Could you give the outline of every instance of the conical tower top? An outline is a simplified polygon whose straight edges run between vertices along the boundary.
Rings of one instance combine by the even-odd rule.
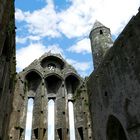
[[[94,24],[92,30],[97,29],[95,28],[105,27],[102,23],[97,20],[94,22]]]

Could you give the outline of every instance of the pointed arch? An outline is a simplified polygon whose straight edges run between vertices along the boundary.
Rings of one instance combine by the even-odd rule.
[[[25,77],[25,80],[27,84],[27,89],[28,91],[31,90],[35,92],[36,91],[38,87],[41,82],[42,78],[40,73],[38,71],[34,70],[30,70],[30,72],[29,70]]]
[[[56,56],[49,56],[45,57],[41,62],[40,65],[44,68],[48,67],[49,69],[49,66],[55,66],[55,68],[62,69],[64,68],[65,64],[63,60]]]
[[[35,69],[31,69],[29,70],[25,73],[24,80],[26,80],[27,76],[31,74],[30,73],[34,72],[35,73],[39,76],[40,76],[41,79],[43,77],[42,73]]]
[[[108,119],[107,126],[107,132],[106,130],[107,136],[107,140],[127,140],[125,132],[123,127],[121,123],[115,116],[111,115],[110,115]]]
[[[47,93],[50,94],[51,93],[56,94],[60,88],[60,87],[62,84],[63,78],[62,77],[58,75],[53,73],[54,74],[47,75],[47,77],[45,77],[45,81],[47,90]]]
[[[67,94],[74,94],[74,93],[79,86],[81,82],[81,81],[80,77],[73,73],[69,73],[65,79],[65,83],[67,91]]]

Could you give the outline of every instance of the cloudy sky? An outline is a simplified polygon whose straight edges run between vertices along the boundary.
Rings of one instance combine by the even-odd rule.
[[[17,26],[16,35],[16,39],[17,71],[20,71],[31,63],[34,59],[38,58],[46,52],[50,51],[50,50],[54,53],[60,53],[69,63],[73,65],[81,76],[88,76],[92,72],[93,68],[91,51],[90,46],[90,41],[88,37],[95,20],[99,21],[111,29],[113,40],[116,39],[119,34],[128,22],[132,16],[136,14],[140,5],[140,0],[15,0],[16,12],[16,28]],[[29,140],[31,123],[26,123],[30,126],[27,126],[27,140]],[[28,112],[29,116],[29,122],[31,122],[32,110],[31,106]],[[50,106],[53,108],[53,105]]]
[[[31,63],[35,59],[40,57],[41,55],[50,50],[54,53],[61,53],[64,58],[77,69],[77,70],[82,76],[86,76],[90,74],[93,69],[92,59],[90,45],[90,41],[88,37],[95,20],[102,22],[103,24],[111,29],[113,39],[115,39],[124,27],[128,22],[131,17],[137,13],[140,5],[140,0],[15,0],[16,12],[16,23],[17,31],[16,29],[17,37],[16,35],[17,59],[17,71],[20,71]]]

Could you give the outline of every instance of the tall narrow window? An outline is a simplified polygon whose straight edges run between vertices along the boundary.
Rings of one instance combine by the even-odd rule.
[[[26,122],[25,135],[25,140],[31,140],[32,128],[32,123],[33,109],[33,103],[35,101],[31,98],[29,98],[28,101],[27,111]]]
[[[48,140],[54,140],[55,138],[55,118],[54,117],[55,113],[54,108],[55,110],[54,105],[54,100],[50,99],[52,100],[49,100],[48,105]]]
[[[73,104],[70,100],[68,103],[69,111],[69,121],[70,135],[70,140],[75,140],[75,130],[74,119],[74,115]]]

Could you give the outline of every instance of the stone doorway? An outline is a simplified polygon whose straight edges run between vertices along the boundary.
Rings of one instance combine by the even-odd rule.
[[[107,140],[127,140],[124,130],[119,120],[115,117],[111,115],[108,120],[107,127]]]

